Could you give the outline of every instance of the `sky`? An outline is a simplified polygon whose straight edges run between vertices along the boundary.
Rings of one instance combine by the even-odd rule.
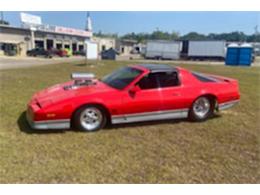
[[[98,12],[94,11],[90,13],[94,32],[102,31],[104,33],[116,33],[120,35],[133,32],[137,33],[142,32],[151,32],[157,29],[164,31],[172,32],[173,31],[178,32],[182,35],[192,31],[205,34],[212,33],[219,33],[237,31],[241,31],[247,34],[253,34],[255,26],[258,25],[258,31],[260,31],[260,12],[175,12],[139,12],[135,11],[131,12],[114,12],[102,11]],[[41,16],[43,24],[58,25],[60,26],[84,29],[86,25],[86,16],[87,12],[60,12],[54,11],[56,12],[25,12],[36,15]],[[12,26],[21,26],[20,17],[20,12],[9,12],[3,12],[5,20],[9,21]]]

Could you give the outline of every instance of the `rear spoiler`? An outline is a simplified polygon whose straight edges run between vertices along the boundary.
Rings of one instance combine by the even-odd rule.
[[[217,80],[223,81],[226,82],[237,82],[237,80],[235,79],[222,76],[219,76],[208,74],[207,75]]]

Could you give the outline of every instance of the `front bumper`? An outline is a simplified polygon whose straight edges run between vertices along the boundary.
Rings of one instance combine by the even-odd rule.
[[[33,121],[33,120],[27,109],[26,116],[26,118],[28,123],[32,129],[46,130],[49,129],[69,129],[70,127],[70,119],[65,119],[53,120],[37,121]]]

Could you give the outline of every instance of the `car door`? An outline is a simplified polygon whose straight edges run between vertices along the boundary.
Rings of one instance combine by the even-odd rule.
[[[151,73],[142,79],[135,85],[140,88],[133,94],[129,93],[123,97],[124,113],[125,113],[123,122],[135,122],[140,121],[159,120],[164,119],[185,118],[188,114],[188,110],[185,106],[185,99],[182,95],[183,91],[183,88],[178,77],[178,73],[174,71],[172,72],[157,72]]]
[[[148,114],[154,112],[160,111],[161,109],[162,103],[162,99],[159,87],[156,76],[155,74],[150,73],[142,78],[139,82],[136,83],[134,87],[138,89],[133,92],[131,90],[126,92],[123,97],[122,101],[123,105],[123,111],[126,118],[127,118],[127,116],[135,114],[136,115],[141,115],[145,113]]]
[[[183,87],[181,83],[181,81],[179,77],[178,72],[174,71],[169,71],[171,72],[161,72],[157,74],[158,84],[159,82],[160,91],[162,98],[162,102],[161,109],[164,111],[170,111],[186,109],[187,107],[187,103],[186,98],[188,98],[189,97],[185,97]]]

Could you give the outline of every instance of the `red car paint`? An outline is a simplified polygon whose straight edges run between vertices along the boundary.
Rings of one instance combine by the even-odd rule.
[[[203,82],[199,80],[188,70],[176,66],[179,75],[180,85],[173,87],[160,88],[145,90],[139,90],[134,97],[130,95],[130,90],[134,87],[135,83],[139,81],[142,77],[150,72],[150,70],[140,65],[134,65],[130,67],[144,71],[128,85],[124,89],[120,90],[113,88],[98,80],[94,80],[95,85],[85,86],[70,90],[64,90],[64,86],[70,85],[74,82],[72,81],[50,87],[39,92],[34,95],[28,105],[27,117],[33,122],[62,120],[61,119],[71,120],[74,112],[83,105],[92,104],[97,104],[106,108],[110,115],[114,117],[123,115],[143,113],[159,111],[176,110],[181,109],[190,108],[194,100],[200,96],[205,95],[210,95],[215,96],[218,105],[228,102],[237,101],[240,97],[238,83],[236,80],[228,78],[212,75],[209,76],[217,81],[215,82]]]

